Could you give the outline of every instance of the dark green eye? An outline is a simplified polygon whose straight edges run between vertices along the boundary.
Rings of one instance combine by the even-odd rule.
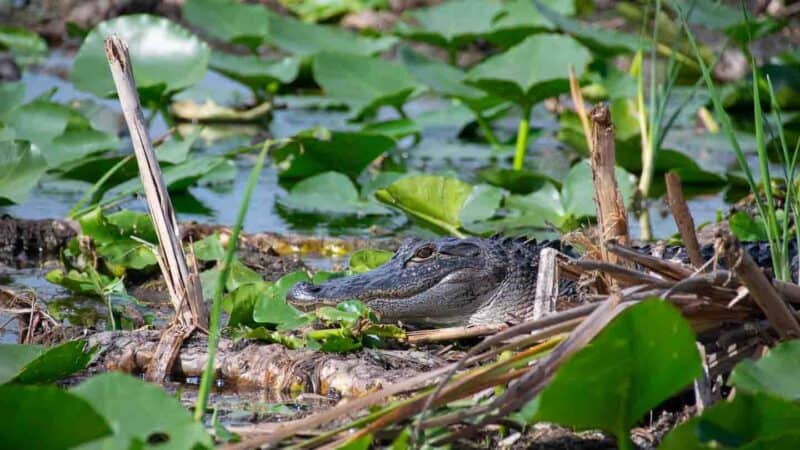
[[[425,260],[433,256],[434,252],[433,247],[429,246],[425,246],[418,249],[414,254],[413,259],[416,260]]]

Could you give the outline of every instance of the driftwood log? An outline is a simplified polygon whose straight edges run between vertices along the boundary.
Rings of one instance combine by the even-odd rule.
[[[367,350],[353,354],[343,355],[304,350],[291,350],[279,344],[244,343],[238,344],[228,339],[220,339],[215,365],[216,378],[227,385],[237,389],[267,389],[275,393],[295,393],[302,392],[326,395],[357,396],[443,365],[445,361],[422,351]],[[118,371],[137,374],[144,372],[154,357],[161,331],[142,330],[131,332],[102,332],[88,338],[89,344],[99,346],[97,357],[90,369],[96,371]],[[195,334],[185,341],[172,367],[171,377],[176,380],[198,377],[202,374],[207,357],[207,336]]]

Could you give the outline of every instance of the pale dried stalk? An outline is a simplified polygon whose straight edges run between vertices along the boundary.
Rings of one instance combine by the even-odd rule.
[[[559,266],[557,258],[559,253],[555,248],[546,248],[541,250],[538,262],[539,265],[536,282],[536,291],[534,299],[532,319],[537,320],[555,311],[559,287]]]
[[[176,315],[172,326],[163,333],[156,356],[148,367],[146,375],[148,380],[161,382],[169,372],[183,341],[198,327],[208,328],[208,312],[203,301],[201,287],[194,260],[188,263],[182,247],[175,213],[147,130],[135,84],[129,53],[126,43],[119,36],[111,36],[105,40],[105,50],[118,95],[124,117],[127,123],[148,207],[159,242],[157,260],[164,277]]]
[[[614,240],[624,245],[628,245],[628,222],[622,196],[618,188],[615,173],[615,133],[608,106],[604,104],[600,104],[591,109],[590,115],[592,122],[592,170],[598,221],[601,232],[601,255],[603,260],[612,263],[618,263],[620,259],[606,248],[605,241]]]
[[[668,204],[688,254],[691,263],[697,268],[701,267],[705,262],[700,252],[700,246],[696,234],[694,221],[683,194],[680,176],[677,173],[670,171],[665,176]]]

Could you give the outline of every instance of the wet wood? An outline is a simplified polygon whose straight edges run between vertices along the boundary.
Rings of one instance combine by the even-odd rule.
[[[368,350],[354,354],[343,355],[317,352],[305,349],[291,350],[279,344],[237,343],[221,338],[215,363],[216,378],[232,388],[241,389],[268,389],[274,393],[304,392],[325,395],[358,396],[400,380],[407,379],[445,364],[445,361],[421,351],[400,351]],[[157,331],[144,330],[129,332],[103,332],[88,338],[90,345],[99,345],[100,349],[91,369],[97,371],[120,371],[137,374],[144,372],[154,357],[161,333]],[[178,354],[170,374],[173,379],[179,380],[201,376],[207,359],[207,337],[196,334],[185,341]]]
[[[590,115],[592,122],[592,136],[591,159],[597,214],[601,235],[601,256],[604,261],[615,263],[620,261],[618,257],[606,249],[605,241],[613,240],[623,245],[627,245],[629,241],[627,216],[622,196],[619,190],[615,174],[615,132],[608,107],[604,104],[599,104],[592,108]]]
[[[691,263],[697,268],[701,267],[705,262],[700,252],[699,244],[695,230],[695,226],[694,221],[683,194],[681,180],[678,174],[674,172],[669,172],[665,175],[665,179],[667,190],[667,198],[668,204],[682,239]]]
[[[726,259],[730,268],[747,288],[751,297],[764,313],[781,338],[785,340],[800,337],[800,327],[793,311],[773,287],[761,269],[750,256],[741,246],[737,239],[729,233],[721,233],[718,239],[717,247]]]

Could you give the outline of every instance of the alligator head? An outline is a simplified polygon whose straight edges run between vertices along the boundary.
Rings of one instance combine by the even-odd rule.
[[[357,275],[334,279],[321,284],[298,283],[288,292],[287,301],[303,310],[319,305],[331,305],[349,299],[358,299],[378,313],[382,320],[387,322],[402,321],[415,324],[439,326],[493,323],[523,319],[531,315],[534,295],[540,245],[520,239],[494,237],[489,239],[473,238],[462,239],[444,238],[433,240],[407,239],[388,262],[372,271]]]

